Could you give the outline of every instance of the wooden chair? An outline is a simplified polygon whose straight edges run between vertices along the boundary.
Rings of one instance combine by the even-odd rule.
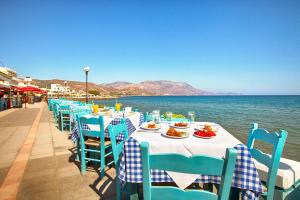
[[[80,111],[78,110],[74,111],[73,109],[72,114],[72,116],[74,120],[74,124],[75,123],[77,122],[78,127],[79,125],[80,124],[79,121],[80,117],[84,116],[85,115],[90,114],[90,112],[88,111],[82,111],[84,110]],[[80,137],[78,137],[75,143],[76,149],[76,159],[77,161],[81,161],[80,156]],[[78,128],[78,132],[79,131],[79,127],[76,128]],[[74,125],[75,127],[75,124]]]
[[[114,162],[107,163],[106,165],[105,158],[108,156],[112,154],[111,147],[111,142],[109,141],[105,141],[103,116],[87,118],[83,116],[79,118],[79,122],[78,126],[80,135],[80,141],[81,163],[81,173],[85,175],[86,169],[86,163],[89,161],[96,162],[100,163],[100,178],[103,178],[104,174],[105,166],[111,165]],[[84,125],[82,124],[89,125],[99,126],[99,129],[83,129],[82,125]],[[91,155],[98,154],[99,158],[96,158],[92,156],[88,156]]]
[[[66,126],[69,130],[70,132],[71,130],[71,121],[70,116],[71,118],[70,114],[71,116],[71,110],[69,105],[61,105],[60,107],[59,105],[60,119],[61,131],[63,131],[65,127]]]
[[[268,175],[266,182],[266,186],[265,184],[267,191],[262,194],[263,198],[269,200],[273,199],[275,186],[276,182],[277,173],[280,162],[280,160],[285,143],[288,134],[286,131],[282,130],[278,133],[279,132],[274,132],[270,133],[267,131],[263,129],[259,129],[257,124],[253,123],[250,130],[248,137],[248,141],[247,146],[248,147],[253,158],[255,159],[269,168]],[[273,149],[272,154],[271,156],[262,152],[261,150],[254,148],[254,141],[259,140],[266,143],[273,145]]]
[[[53,107],[53,112],[55,123],[59,123],[59,103],[58,102],[54,102]]]
[[[144,200],[158,200],[162,199],[191,200],[197,199],[214,200],[220,199],[221,200],[227,200],[229,197],[233,173],[234,172],[237,153],[235,149],[227,149],[225,159],[218,158],[202,155],[195,155],[191,157],[187,157],[183,155],[173,153],[171,154],[149,154],[149,145],[146,141],[141,143],[142,160],[143,182],[143,192]],[[201,174],[221,176],[221,183],[217,194],[208,191],[200,190],[183,190],[179,188],[170,186],[151,186],[151,169],[156,169],[170,171],[193,174]]]
[[[116,186],[117,196],[117,200],[120,200],[121,198],[121,190],[120,181],[118,177],[119,173],[119,167],[120,155],[123,150],[124,141],[128,138],[128,131],[125,120],[123,119],[122,118],[121,124],[115,125],[114,126],[110,125],[108,127],[110,136],[110,140],[112,145],[113,156],[116,170]],[[124,140],[118,142],[116,138],[123,133],[124,137]]]

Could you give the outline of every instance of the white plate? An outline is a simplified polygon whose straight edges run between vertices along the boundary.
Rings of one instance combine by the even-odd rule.
[[[179,126],[175,126],[175,123],[169,126],[177,129],[186,129],[190,127],[188,123],[186,127]]]
[[[215,137],[216,136],[207,137],[203,136],[199,136],[195,134],[193,134],[193,136],[204,139],[211,139]]]
[[[214,132],[218,132],[219,128],[219,126],[214,124],[212,125],[211,125],[213,133]],[[204,125],[196,125],[195,128],[196,131],[201,130],[201,132],[204,128]]]
[[[124,115],[126,117],[128,117],[135,114],[134,112],[125,112]],[[122,115],[123,117],[123,114]]]
[[[189,137],[189,133],[188,132],[184,132],[186,133],[186,135],[182,137],[170,136],[165,133],[161,133],[162,136],[175,139],[181,139],[188,138]]]
[[[146,130],[158,130],[162,127],[160,125],[156,124],[156,128],[148,128],[148,124],[143,124],[145,125],[141,125],[140,128]]]

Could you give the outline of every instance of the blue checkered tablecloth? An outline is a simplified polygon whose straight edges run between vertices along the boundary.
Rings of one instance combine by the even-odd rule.
[[[74,127],[72,131],[72,133],[71,138],[73,142],[76,142],[79,137],[79,133],[78,126],[77,122],[75,122]],[[136,129],[130,119],[131,118],[125,117],[127,127],[129,135],[133,133]],[[115,125],[120,124],[123,118],[121,117],[116,117],[118,118],[114,118],[110,123],[111,125]],[[144,122],[144,118],[143,113],[138,113],[140,114],[139,121],[139,126]],[[120,136],[119,134],[116,139],[119,140],[124,140],[124,136],[121,132]],[[109,132],[107,126],[105,129],[105,137],[109,138]],[[82,129],[89,129],[89,126],[85,124],[83,124],[82,127]]]
[[[263,192],[263,188],[260,180],[258,174],[257,170],[251,158],[251,155],[246,146],[242,144],[234,146],[238,153],[232,182],[232,186],[241,189],[243,199],[258,199],[259,195]],[[124,143],[124,147],[119,170],[120,170],[119,177],[122,183],[128,182],[133,183],[142,183],[142,165],[141,156],[140,145],[138,141],[131,137]],[[151,178],[152,182],[173,182],[172,178],[163,170],[151,170]],[[198,179],[194,182],[201,183],[213,183],[220,184],[221,178],[217,176],[200,175]]]

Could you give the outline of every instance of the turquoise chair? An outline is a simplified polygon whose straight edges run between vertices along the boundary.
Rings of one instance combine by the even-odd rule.
[[[167,154],[149,154],[149,145],[146,141],[141,143],[142,161],[143,187],[143,192],[144,200],[158,200],[165,199],[188,200],[200,199],[211,200],[227,200],[229,197],[231,186],[232,178],[235,167],[236,158],[237,154],[235,149],[227,149],[225,159],[218,158],[202,155],[195,155],[191,157],[187,157],[183,155],[173,153]],[[151,186],[151,176],[150,169],[156,169],[170,171],[193,174],[200,174],[221,176],[221,183],[217,194],[208,191],[200,190],[183,190],[179,188],[170,186]]]
[[[59,121],[59,106],[58,102],[55,102],[53,105],[53,109],[54,119],[57,124]]]
[[[250,131],[248,137],[248,141],[247,146],[253,158],[254,158],[259,162],[265,165],[269,168],[268,175],[266,182],[266,185],[267,191],[262,194],[262,198],[269,200],[273,199],[275,186],[276,182],[277,173],[280,162],[280,160],[283,150],[288,133],[286,131],[282,130],[278,133],[279,132],[274,132],[270,133],[264,129],[260,129],[258,128],[258,124],[254,123],[252,123]],[[273,145],[273,149],[271,157],[258,149],[254,148],[254,142],[257,140]]]
[[[76,121],[78,125],[79,123],[80,116],[81,117],[85,115],[90,114],[90,112],[86,111],[76,111],[78,112],[72,111],[72,115],[74,120],[74,124]],[[76,143],[75,141],[76,151],[76,160],[79,161],[80,161],[80,138],[81,137],[77,138]],[[78,130],[79,132],[79,127]]]
[[[0,99],[0,111],[3,111],[4,109],[4,103],[2,99]]]
[[[48,99],[47,102],[48,110],[50,110],[50,105],[51,99]]]
[[[54,104],[58,101],[55,99],[50,99],[49,102],[49,107],[50,111],[54,111]]]
[[[104,125],[103,116],[99,116],[99,118],[94,117],[88,118],[82,116],[82,117],[79,118],[79,122],[78,126],[80,135],[80,137],[81,171],[82,174],[85,174],[86,170],[87,162],[91,161],[100,163],[100,178],[104,178],[104,174],[105,166],[107,166],[113,164],[113,162],[107,163],[106,165],[105,158],[108,156],[112,154],[111,147],[111,142],[109,141],[105,141]],[[82,124],[99,126],[99,130],[94,130],[82,129]],[[95,154],[99,155],[97,156],[99,157],[94,157]],[[88,154],[92,155],[94,156],[88,156],[90,155]]]
[[[120,181],[118,177],[119,173],[119,167],[120,155],[123,150],[124,141],[128,138],[128,132],[125,120],[123,118],[121,122],[121,123],[113,126],[111,125],[108,126],[109,131],[110,139],[112,146],[113,155],[116,171],[116,186],[117,196],[117,200],[120,200],[121,198],[121,190]],[[116,139],[122,132],[124,135],[124,140],[117,143],[117,139]]]
[[[93,112],[90,110],[80,109],[76,108],[72,110],[71,109],[71,114],[74,121],[73,121],[74,123],[76,119],[77,121],[77,117],[78,113],[80,116],[90,114]]]
[[[51,107],[53,100],[54,99],[48,99],[48,110],[52,111],[52,107]]]
[[[275,193],[276,199],[280,199],[285,200],[283,199],[290,200],[296,200],[300,199],[300,179],[299,179],[289,188],[285,189],[275,186]],[[278,196],[279,198],[276,197]]]
[[[59,108],[60,115],[60,119],[61,131],[63,131],[66,126],[71,132],[71,121],[70,116],[71,118],[70,114],[71,116],[71,110],[69,105],[61,105]]]

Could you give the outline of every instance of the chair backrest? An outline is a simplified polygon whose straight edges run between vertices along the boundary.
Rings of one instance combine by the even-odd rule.
[[[68,114],[71,110],[70,105],[60,105],[59,108],[60,112],[65,112],[63,113],[68,112]]]
[[[78,123],[78,127],[80,134],[80,140],[83,141],[84,141],[84,136],[99,138],[100,138],[100,140],[104,141],[104,123],[103,116],[100,115],[99,117],[87,117],[78,115],[77,118],[79,118]],[[97,128],[95,127],[99,126],[99,129],[94,129],[85,128],[82,126],[87,126],[89,125],[96,126],[93,128]]]
[[[280,130],[280,132],[274,132],[270,133],[264,129],[260,129],[258,128],[258,124],[254,123],[251,126],[250,131],[248,137],[248,143],[247,145],[249,149],[252,156],[253,157],[259,162],[265,165],[269,168],[267,182],[266,180],[267,192],[267,199],[273,199],[274,191],[274,187],[275,187],[278,168],[279,168],[280,160],[283,150],[288,133],[284,130]],[[273,145],[272,155],[271,156],[265,153],[258,149],[254,148],[254,141],[259,140],[269,144]]]
[[[192,199],[200,199],[215,200],[219,199],[223,200],[228,199],[231,187],[232,177],[234,171],[237,153],[235,149],[227,149],[225,159],[217,158],[204,155],[195,155],[191,157],[187,157],[183,155],[174,153],[170,154],[149,154],[149,145],[146,141],[141,143],[142,159],[143,184],[144,200],[157,199],[175,199],[179,200]],[[151,177],[150,170],[152,169],[179,172],[181,173],[198,174],[221,176],[221,182],[218,194],[215,194],[211,192],[200,190],[182,190],[176,187],[167,186],[151,186]]]
[[[122,119],[121,123],[116,125],[111,125],[111,123],[108,127],[110,138],[112,146],[113,156],[114,158],[114,162],[117,164],[119,160],[119,156],[120,154],[123,150],[124,141],[128,138],[128,130],[127,128],[125,119]],[[117,137],[121,134],[125,135],[124,136],[124,140],[121,141],[120,140],[118,144]]]
[[[55,118],[57,118],[59,114],[60,107],[58,102],[55,102],[53,105],[53,109]]]
[[[71,112],[72,112],[72,116],[75,123],[76,120],[77,124],[79,124],[79,118],[84,115],[91,114],[91,113],[90,111],[73,109]]]

